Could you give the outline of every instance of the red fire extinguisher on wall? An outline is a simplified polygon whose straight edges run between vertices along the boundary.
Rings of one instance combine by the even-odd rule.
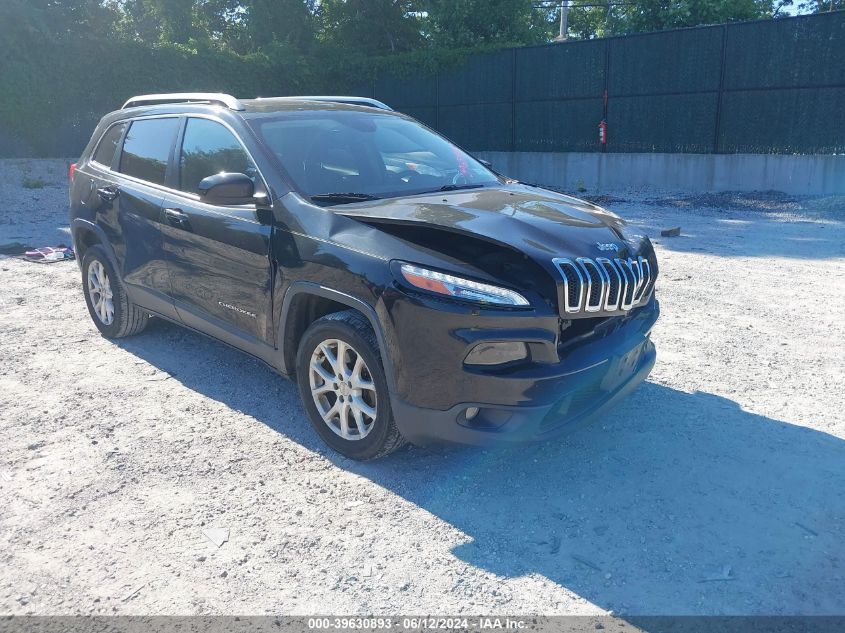
[[[607,139],[608,125],[606,120],[602,120],[598,126],[599,132],[599,142],[602,146],[607,144]]]

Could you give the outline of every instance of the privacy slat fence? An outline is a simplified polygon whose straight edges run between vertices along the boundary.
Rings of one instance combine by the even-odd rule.
[[[357,93],[372,96],[418,118],[471,150],[550,152],[594,152],[789,153],[845,153],[845,11],[810,16],[724,25],[506,50],[472,57],[460,66],[432,74],[407,77],[381,76]],[[598,141],[598,125],[604,118],[609,125],[608,145],[603,149]]]

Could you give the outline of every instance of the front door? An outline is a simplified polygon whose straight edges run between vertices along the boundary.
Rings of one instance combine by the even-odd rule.
[[[175,172],[171,187],[183,192],[166,194],[162,209],[164,246],[176,310],[185,324],[260,355],[261,344],[273,342],[271,299],[272,272],[269,254],[270,226],[260,222],[255,205],[221,206],[202,203],[198,194],[198,184],[206,177],[223,172],[244,173],[255,179],[260,177],[250,156],[232,130],[220,122],[205,118],[189,117],[177,143]]]

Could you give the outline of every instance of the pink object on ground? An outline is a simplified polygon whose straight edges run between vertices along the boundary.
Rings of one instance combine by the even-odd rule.
[[[44,247],[25,251],[25,258],[31,261],[42,263],[50,263],[76,258],[72,249],[65,247]]]

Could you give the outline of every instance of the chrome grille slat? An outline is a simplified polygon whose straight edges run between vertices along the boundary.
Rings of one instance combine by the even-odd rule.
[[[607,278],[602,268],[593,259],[583,258],[576,258],[576,263],[580,266],[587,276],[588,280],[585,295],[585,311],[590,312],[597,312],[601,311],[609,288],[609,278]],[[594,303],[592,302],[593,286],[593,276],[590,272],[589,268],[593,269],[598,277],[597,283],[599,286],[598,300]]]
[[[641,302],[651,284],[651,267],[648,261],[640,256],[638,259],[643,275],[643,281],[641,285],[641,289],[638,297],[635,297],[635,303]]]
[[[563,280],[564,288],[563,296],[567,312],[580,312],[583,304],[584,288],[584,277],[579,267],[571,259],[563,258],[555,258],[553,262],[561,274]],[[578,286],[575,290],[579,300],[573,305],[570,301],[570,283],[566,270],[573,270],[578,278]]]
[[[621,294],[623,287],[623,277],[612,260],[605,258],[597,258],[596,262],[604,269],[607,276],[608,286],[606,295],[605,310],[611,311],[615,311],[619,309],[619,305],[621,298]],[[613,288],[613,282],[610,277],[610,275],[607,271],[608,267],[612,270],[617,282],[615,296],[615,301],[611,304],[611,292]]]
[[[625,260],[618,258],[615,261],[619,266],[625,278],[624,287],[624,291],[621,297],[621,308],[624,312],[630,310],[634,304],[634,296],[636,280],[636,276],[634,270],[632,258]],[[630,295],[630,301],[628,298]]]
[[[595,259],[583,257],[574,259],[564,258],[556,258],[552,261],[560,273],[563,282],[562,303],[562,313],[571,314],[585,312],[592,313],[604,311],[610,312],[627,311],[640,304],[649,296],[654,282],[651,265],[647,259],[639,256],[635,258],[618,258],[612,259],[601,257]]]

